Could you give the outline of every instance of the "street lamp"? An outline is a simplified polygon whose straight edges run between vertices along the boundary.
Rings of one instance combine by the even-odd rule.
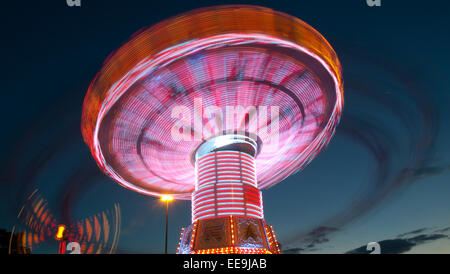
[[[167,254],[167,250],[168,234],[168,208],[169,202],[174,200],[174,198],[172,196],[168,195],[162,195],[161,197],[161,201],[166,203],[166,221],[165,238],[165,254]]]
[[[64,254],[65,252],[66,243],[65,234],[66,227],[63,225],[59,225],[57,229],[57,232],[55,236],[56,239],[59,243],[59,254]]]

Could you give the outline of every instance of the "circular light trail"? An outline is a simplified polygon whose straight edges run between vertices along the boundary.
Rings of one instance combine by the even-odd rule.
[[[137,34],[110,56],[90,86],[84,102],[82,125],[83,136],[101,169],[123,186],[141,193],[155,196],[170,195],[176,199],[190,199],[196,187],[194,162],[195,154],[202,144],[217,136],[238,132],[253,136],[258,140],[258,154],[254,159],[257,188],[261,190],[272,186],[307,165],[329,141],[340,118],[343,104],[343,85],[339,60],[328,42],[313,28],[297,18],[265,8],[252,6],[221,6],[192,11],[164,21]],[[244,115],[239,115],[239,108],[244,109]]]

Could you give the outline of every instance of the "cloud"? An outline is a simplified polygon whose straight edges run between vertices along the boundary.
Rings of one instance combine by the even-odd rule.
[[[447,232],[450,232],[450,226],[439,229],[432,230],[431,228],[422,228],[399,234],[397,237],[390,239],[383,240],[377,242],[380,246],[382,254],[399,254],[407,252],[417,246],[438,240],[445,239],[450,239],[450,237]],[[339,231],[340,229],[333,227],[320,226],[311,230],[297,246],[281,250],[283,254],[297,254],[306,253],[319,250],[321,249],[320,245],[330,241],[329,236],[332,233]],[[344,252],[347,254],[368,254],[372,251],[367,251],[367,245],[366,245]],[[423,233],[426,231],[433,231],[429,233]]]
[[[333,227],[320,226],[316,227],[306,234],[301,242],[301,246],[290,248],[283,250],[283,253],[299,253],[307,251],[313,251],[318,250],[318,246],[322,244],[326,243],[330,241],[328,237],[329,234],[337,231],[340,229]]]
[[[385,240],[378,242],[381,248],[381,253],[392,254],[398,254],[406,252],[410,250],[414,245],[414,244],[404,239],[387,239],[389,240]],[[362,246],[347,252],[345,253],[350,254],[367,254],[371,252],[366,250],[366,246]]]
[[[441,239],[448,239],[450,236],[443,234],[422,234],[407,238],[399,238],[383,240],[378,242],[382,254],[400,254],[409,251],[415,247],[423,244]],[[371,252],[366,250],[366,246],[362,246],[346,252],[348,254],[367,254]],[[405,235],[416,234],[416,231],[422,231],[426,229],[418,229],[418,230],[401,234],[399,235]]]
[[[404,177],[405,176],[409,178],[409,182],[411,182],[428,177],[435,176],[437,176],[446,172],[450,170],[450,165],[446,165],[442,166],[433,166],[414,168],[406,168],[401,171]]]
[[[450,230],[450,226],[448,227],[447,227],[440,229],[434,231],[437,233],[442,233],[449,232]]]
[[[396,236],[400,238],[408,235],[412,235],[421,233],[427,230],[427,228],[422,228],[418,229],[404,233],[398,234],[400,235]]]
[[[303,252],[304,251],[306,250],[302,248],[297,247],[299,248],[292,248],[284,250],[283,251],[282,253],[285,254],[299,254]]]

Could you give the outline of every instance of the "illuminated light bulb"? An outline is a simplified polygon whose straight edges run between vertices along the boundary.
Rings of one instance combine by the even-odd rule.
[[[161,201],[165,202],[169,202],[174,200],[173,196],[169,195],[162,195],[160,199],[161,199]]]
[[[57,241],[58,240],[62,240],[64,236],[64,232],[66,228],[64,225],[59,225],[58,228],[56,236]]]

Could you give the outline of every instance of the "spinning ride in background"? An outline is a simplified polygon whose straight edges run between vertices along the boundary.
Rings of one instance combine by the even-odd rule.
[[[55,217],[47,202],[37,189],[30,194],[17,215],[17,222],[13,227],[10,235],[8,253],[11,254],[44,253],[48,254],[58,250],[59,254],[73,253],[78,254],[99,254],[106,253],[110,254],[115,252],[119,238],[120,232],[120,223],[121,217],[119,204],[115,204],[113,208],[101,212],[73,223],[64,224]]]

